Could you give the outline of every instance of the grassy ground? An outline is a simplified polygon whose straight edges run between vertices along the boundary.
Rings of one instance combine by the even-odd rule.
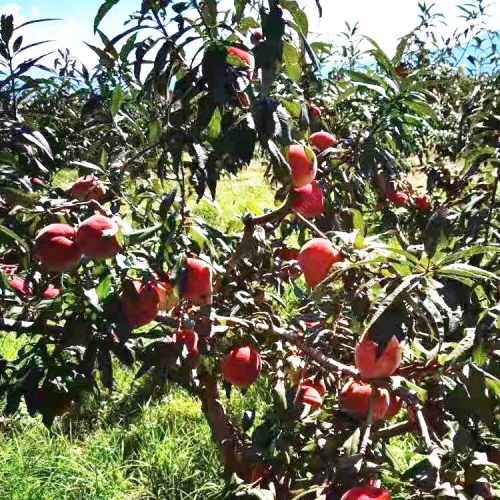
[[[220,498],[224,483],[218,452],[211,440],[209,427],[202,417],[200,403],[178,388],[170,387],[165,396],[138,404],[138,390],[133,379],[133,371],[119,366],[115,374],[116,389],[98,402],[89,398],[80,415],[67,415],[56,420],[51,431],[47,430],[38,418],[30,418],[23,407],[13,418],[0,418],[0,500],[104,500],[215,499]],[[206,201],[191,206],[193,214],[204,218],[217,227],[239,231],[241,227],[241,215],[247,210],[259,214],[274,205],[272,190],[263,179],[261,169],[254,164],[235,178],[221,180],[218,190],[219,211]],[[235,389],[229,405],[230,410],[240,419],[246,409],[255,408],[260,415],[266,408],[266,381],[260,380],[244,397]],[[12,360],[25,339],[3,334],[0,338],[0,354]],[[409,443],[396,440],[391,448],[393,455],[406,467],[418,461],[418,457],[405,451]],[[73,176],[69,171],[61,180],[61,185],[66,185]]]

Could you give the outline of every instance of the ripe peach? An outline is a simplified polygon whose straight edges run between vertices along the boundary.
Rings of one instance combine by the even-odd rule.
[[[247,387],[253,383],[259,376],[261,369],[261,361],[259,353],[249,346],[243,346],[235,349],[228,353],[224,358],[222,366],[222,377],[227,381],[234,385],[241,387]]]
[[[323,191],[319,185],[315,182],[294,190],[295,194],[295,198],[292,206],[293,210],[300,214],[307,219],[320,216],[324,210],[324,196]]]
[[[34,257],[41,261],[46,269],[52,271],[63,271],[75,267],[80,261],[82,257],[82,251],[79,245],[76,241],[76,233],[74,228],[67,224],[56,223],[51,224],[40,231],[35,238],[35,243],[33,253]]]
[[[235,47],[230,46],[227,50],[229,54],[231,54],[247,65],[249,69],[253,69],[255,66],[255,60],[253,55],[246,51],[242,49]]]
[[[315,103],[310,103],[310,108],[312,115],[314,119],[318,119],[321,115],[321,110],[318,105],[314,104]]]
[[[430,196],[426,193],[422,194],[420,194],[416,195],[414,199],[416,207],[421,211],[423,212],[428,211],[432,208],[431,200]]]
[[[228,53],[235,57],[239,60],[244,63],[244,64],[248,69],[247,75],[250,80],[254,79],[253,78],[253,73],[255,66],[255,60],[254,56],[250,53],[242,49],[232,46],[227,49]]]
[[[199,341],[198,334],[194,331],[189,329],[181,330],[180,336],[181,342],[186,346],[188,351],[190,355],[198,355],[198,339]]]
[[[377,351],[378,345],[370,339],[368,331],[362,337],[360,342],[356,345],[355,352],[355,363],[362,376],[369,379],[383,377],[389,377],[400,366],[402,358],[402,351],[397,337],[393,335],[384,350],[381,356],[377,357]]]
[[[405,206],[408,204],[409,198],[407,194],[401,191],[395,191],[393,190],[388,192],[388,197],[391,202],[398,206]]]
[[[298,259],[300,267],[304,274],[307,283],[311,288],[315,287],[326,278],[333,264],[340,261],[340,251],[328,240],[321,238],[316,238],[311,240],[302,247]]]
[[[92,174],[78,178],[70,187],[68,191],[70,196],[77,199],[82,202],[92,200],[100,200],[106,193],[106,189],[102,182],[99,178]]]
[[[389,406],[384,418],[386,420],[392,419],[394,417],[398,414],[402,407],[402,400],[396,395],[392,394],[391,393],[390,398]]]
[[[50,284],[44,292],[43,294],[44,298],[49,299],[53,299],[60,295],[61,291],[57,288]]]
[[[378,488],[374,486],[370,485],[364,485],[366,486],[352,488],[348,491],[342,496],[341,500],[390,500],[390,493],[386,489],[382,488]]]
[[[336,145],[337,141],[334,135],[324,131],[313,133],[310,137],[310,143],[321,151],[323,151]]]
[[[129,287],[124,288],[120,296],[120,301],[122,305],[122,311],[125,319],[131,330],[148,324],[155,318],[159,310],[159,300],[157,291],[155,285],[151,282],[144,284],[138,280],[133,280],[131,284],[135,288],[135,295]]]
[[[316,176],[317,170],[317,162],[315,154],[309,148],[307,149],[302,145],[298,144],[294,144],[289,147],[287,158],[287,160],[290,166],[292,179],[291,180],[294,187],[299,188],[312,183]]]
[[[81,247],[83,253],[86,257],[98,260],[103,260],[115,256],[122,248],[116,234],[119,229],[115,221],[100,214],[96,214],[83,221],[77,230],[76,239],[77,244]]]
[[[18,296],[23,297],[33,294],[32,289],[28,285],[23,277],[19,276],[12,276],[9,280],[9,284],[12,288],[16,290]]]
[[[181,296],[186,299],[197,305],[211,304],[213,296],[212,273],[212,268],[202,260],[197,258],[187,258],[187,264],[181,287]]]
[[[43,180],[37,177],[33,177],[31,180],[32,184],[36,185],[37,186],[43,186],[44,184]]]
[[[321,407],[323,403],[322,397],[316,387],[311,384],[306,382],[301,385],[299,391],[298,401],[308,404],[315,407]]]
[[[342,409],[354,414],[360,418],[365,419],[369,410],[372,391],[372,385],[352,380],[344,386],[340,395],[340,405]],[[373,417],[374,420],[383,420],[389,407],[390,401],[389,394],[386,389],[378,389],[378,393],[376,399]]]

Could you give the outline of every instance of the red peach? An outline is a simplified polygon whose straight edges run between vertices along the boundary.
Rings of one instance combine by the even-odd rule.
[[[374,486],[370,485],[365,486],[352,488],[348,491],[342,496],[341,500],[390,500],[390,493],[386,489],[382,488],[378,488]]]
[[[300,267],[304,274],[307,284],[313,289],[328,276],[329,271],[333,264],[340,261],[340,251],[329,240],[321,238],[316,238],[311,240],[303,246],[300,252],[298,260]]]
[[[362,376],[369,379],[383,377],[389,377],[400,366],[402,358],[402,351],[397,337],[393,335],[384,350],[381,356],[377,357],[377,353],[378,345],[370,339],[368,331],[362,337],[360,342],[356,345],[355,352],[355,363],[357,368]]]
[[[301,385],[299,391],[298,401],[308,404],[315,407],[321,407],[323,403],[322,397],[316,387],[311,384],[306,382]]]
[[[20,297],[24,297],[27,295],[31,295],[33,294],[32,290],[28,285],[23,277],[19,276],[11,276],[13,277],[9,279],[9,285],[16,290],[16,291]]]
[[[81,248],[83,253],[86,257],[98,260],[103,260],[114,256],[123,248],[116,235],[119,229],[115,221],[100,214],[96,214],[88,218],[79,226],[76,236],[76,242]]]
[[[315,182],[294,190],[295,194],[295,198],[292,206],[293,210],[300,214],[307,219],[320,216],[324,210],[324,196],[323,191],[319,185]]]
[[[314,119],[318,119],[321,115],[321,110],[318,105],[314,104],[315,103],[310,103],[310,107],[312,115]]]
[[[149,324],[157,316],[159,309],[159,300],[155,285],[151,282],[144,284],[138,280],[133,280],[130,284],[134,287],[136,294],[128,287],[124,288],[120,296],[120,301],[122,305],[122,311],[125,319],[130,328],[133,329]]]
[[[212,268],[202,260],[197,258],[187,258],[186,270],[182,281],[181,292],[181,296],[186,299],[197,305],[202,305],[212,303],[213,294],[212,275]]]
[[[389,191],[388,196],[389,200],[398,206],[405,206],[408,204],[409,198],[407,194],[401,191],[397,191],[391,190],[393,191]]]
[[[33,177],[31,180],[32,184],[39,186],[43,186],[44,185],[44,181],[41,179],[37,177]]]
[[[323,151],[327,149],[335,146],[337,142],[335,136],[325,131],[313,133],[310,137],[310,143],[321,151]]]
[[[82,202],[92,200],[100,200],[106,193],[106,189],[102,182],[93,173],[77,179],[70,187],[68,191],[70,196],[77,199]]]
[[[249,69],[254,69],[255,65],[255,60],[253,55],[246,51],[242,49],[235,47],[230,46],[227,50],[229,54],[231,54],[247,65]]]
[[[342,409],[354,414],[360,418],[364,419],[368,414],[372,392],[372,386],[369,384],[352,380],[344,386],[340,395],[340,405]],[[378,389],[378,393],[376,399],[373,417],[374,420],[383,420],[389,407],[390,400],[388,391],[385,389]]]
[[[316,176],[317,170],[317,162],[315,154],[308,147],[307,149],[302,145],[298,144],[294,144],[289,147],[287,158],[291,171],[292,180],[292,185],[297,188],[305,186],[312,183]]]
[[[431,199],[429,195],[425,193],[423,194],[416,195],[414,199],[416,207],[421,211],[428,211],[432,208]]]
[[[67,224],[56,223],[51,224],[40,231],[35,238],[35,243],[33,253],[34,257],[41,261],[45,268],[51,271],[63,271],[75,267],[80,261],[82,257],[82,251],[76,240],[76,233],[74,228]]]
[[[57,288],[50,284],[44,292],[43,294],[44,298],[51,299],[53,299],[60,295],[61,291]]]
[[[186,347],[190,355],[198,355],[198,339],[199,341],[198,334],[194,331],[189,329],[181,330],[180,337],[181,341]]]
[[[224,358],[222,365],[222,375],[223,379],[236,386],[243,387],[247,387],[253,383],[259,376],[261,369],[261,361],[259,353],[249,346],[243,346],[235,349],[228,353]]]
[[[228,53],[235,57],[239,60],[244,63],[244,64],[248,69],[247,75],[250,81],[253,79],[253,73],[255,66],[255,60],[254,56],[250,53],[242,49],[232,46],[227,49]]]

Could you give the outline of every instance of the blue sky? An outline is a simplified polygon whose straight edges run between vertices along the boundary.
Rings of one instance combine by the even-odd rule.
[[[330,39],[337,33],[345,29],[344,21],[348,21],[351,25],[360,21],[360,33],[368,35],[375,39],[390,56],[394,52],[398,38],[407,33],[418,24],[418,0],[350,0],[342,2],[338,0],[321,0],[324,12],[322,21],[318,19],[315,0],[299,0],[310,20],[310,31],[320,33],[323,39]],[[68,47],[74,55],[88,66],[92,66],[96,61],[94,54],[82,41],[101,46],[100,40],[93,36],[93,20],[103,0],[13,0],[0,4],[0,13],[13,13],[17,19],[16,23],[43,17],[60,17],[64,21],[31,25],[24,30],[25,44],[44,39],[56,39],[58,43],[48,44],[43,48]],[[140,8],[141,0],[121,0],[105,18],[100,27],[110,38],[124,30],[123,23],[132,12]],[[455,18],[461,12],[456,8],[456,3],[466,3],[466,0],[428,0],[427,4],[436,3],[435,11],[444,13],[448,24],[455,29],[461,22]],[[487,9],[492,16],[490,20],[492,29],[500,30],[500,3]],[[225,5],[232,4],[232,0],[220,0]],[[443,28],[443,34],[452,29]],[[33,50],[31,56],[37,55]]]

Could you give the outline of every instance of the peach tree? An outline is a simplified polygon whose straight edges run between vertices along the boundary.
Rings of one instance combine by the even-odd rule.
[[[1,17],[0,217],[1,331],[27,339],[15,360],[0,359],[2,411],[12,416],[22,404],[49,427],[59,415],[79,413],[85,398],[114,390],[114,368],[119,363],[129,366],[150,394],[164,391],[168,383],[178,384],[199,400],[224,464],[228,498],[319,498],[332,500],[427,498],[493,499],[492,485],[499,469],[499,406],[500,388],[498,183],[500,166],[498,72],[470,77],[477,89],[469,96],[468,84],[453,86],[453,98],[440,94],[450,76],[461,78],[440,59],[430,68],[423,60],[417,30],[401,39],[392,58],[370,38],[365,67],[358,51],[346,66],[335,61],[331,42],[311,42],[308,17],[299,3],[292,0],[187,1],[144,0],[122,33],[110,38],[98,28],[119,0],[106,0],[99,9],[93,26],[103,45],[88,45],[100,59],[93,71],[77,64],[69,53],[60,52],[53,69],[41,65],[39,58],[14,63],[23,49],[22,28],[7,14]],[[246,168],[254,160],[268,166],[262,180],[274,186],[277,209],[243,216],[241,233],[227,232],[192,214],[191,206],[203,199],[215,203],[219,181]],[[255,383],[266,389],[265,413],[248,407],[242,420],[224,406],[222,394],[246,390]],[[442,116],[451,117],[457,104],[467,111],[455,131],[452,154],[434,146]],[[408,435],[409,451],[421,457],[408,468],[394,452],[392,440]],[[78,169],[78,179],[62,186],[61,170]],[[34,67],[49,71],[47,79],[26,76]],[[464,165],[448,171],[442,164],[459,158]],[[414,183],[415,171],[426,179],[426,186]],[[322,16],[322,1],[313,5]]]

